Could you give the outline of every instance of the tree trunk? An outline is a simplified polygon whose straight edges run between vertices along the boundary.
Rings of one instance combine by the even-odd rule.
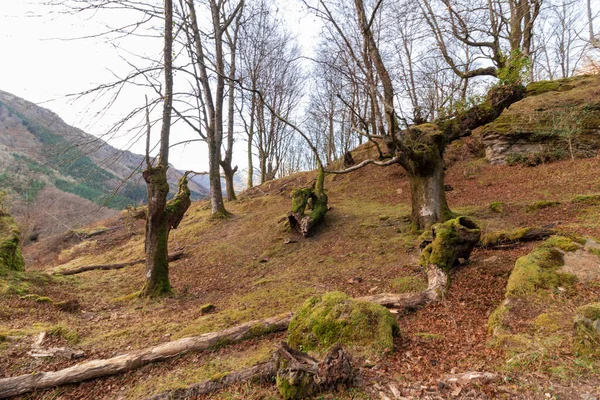
[[[222,164],[225,179],[226,187],[226,196],[228,201],[233,201],[237,200],[234,187],[234,175],[238,170],[237,166],[231,169],[231,162],[228,164]]]
[[[443,162],[439,162],[430,166],[433,170],[426,174],[409,174],[409,179],[411,192],[412,208],[412,224],[421,231],[430,227],[435,223],[442,222],[448,219],[452,215],[447,204],[444,186],[444,173]]]
[[[171,289],[168,276],[168,236],[169,230],[166,211],[167,195],[169,191],[169,187],[166,174],[166,167],[159,165],[156,167],[150,167],[143,171],[143,177],[147,183],[148,197],[148,209],[146,221],[145,249],[146,261],[146,277],[145,284],[141,292],[141,296],[148,296],[152,297],[170,293]]]
[[[220,173],[220,150],[214,139],[209,142],[209,174],[210,192],[209,192],[211,203],[211,214],[214,216],[226,216],[228,213],[225,208],[223,200]]]

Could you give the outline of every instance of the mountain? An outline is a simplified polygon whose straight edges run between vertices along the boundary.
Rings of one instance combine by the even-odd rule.
[[[55,231],[80,225],[97,218],[104,218],[114,214],[116,210],[144,202],[146,198],[146,188],[140,174],[145,157],[126,151],[118,150],[100,139],[67,124],[55,113],[9,93],[0,91],[0,188],[12,194],[11,208],[15,217],[23,223],[24,215],[40,207],[28,207],[37,202],[49,202],[55,205],[48,213],[57,213],[63,208],[69,208],[68,220],[62,220],[56,215],[52,218],[37,216],[43,220],[30,222],[41,226],[32,227],[32,231]],[[190,188],[193,199],[200,199],[206,196],[208,188],[191,181]],[[168,175],[171,193],[175,193],[181,172],[171,166]],[[95,217],[89,216],[91,210],[95,210]],[[90,218],[75,218],[80,214]],[[61,223],[49,221],[58,218]]]

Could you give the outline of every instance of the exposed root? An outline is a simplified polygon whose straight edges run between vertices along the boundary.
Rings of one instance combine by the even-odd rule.
[[[89,265],[80,267],[70,270],[55,271],[53,274],[55,275],[59,274],[64,276],[65,275],[72,275],[81,273],[93,270],[110,270],[121,269],[125,267],[143,263],[147,260],[144,258],[122,263],[108,264]],[[174,261],[180,259],[184,254],[183,250],[171,254],[167,257],[169,261]]]

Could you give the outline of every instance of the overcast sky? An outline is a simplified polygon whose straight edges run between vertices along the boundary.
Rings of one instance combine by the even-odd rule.
[[[128,56],[123,50],[117,51],[114,44],[128,48],[135,47],[137,52],[146,45],[141,42],[136,43],[123,40],[118,43],[112,43],[102,39],[65,40],[89,35],[105,30],[103,18],[115,23],[115,19],[126,21],[129,16],[123,13],[106,15],[96,14],[93,19],[81,16],[66,15],[55,8],[45,6],[46,0],[4,0],[0,12],[0,89],[52,110],[68,123],[95,135],[102,135],[111,123],[129,110],[131,104],[144,96],[139,93],[130,93],[100,119],[94,118],[95,111],[89,100],[74,101],[66,95],[82,92],[114,78],[113,72],[123,76],[129,69],[118,56]],[[288,21],[288,26],[298,34],[306,52],[310,53],[310,48],[319,25],[314,16],[302,11],[299,0],[289,0],[281,9]],[[207,166],[205,144],[196,143],[172,152],[171,162],[179,169],[206,170]],[[238,141],[237,159],[241,169],[246,167],[244,150],[247,144]],[[123,148],[128,141],[126,137],[108,140],[113,146]],[[178,136],[171,141],[194,137],[191,133],[177,132]],[[130,150],[143,153],[143,143],[139,143]],[[156,49],[147,49],[151,54]]]

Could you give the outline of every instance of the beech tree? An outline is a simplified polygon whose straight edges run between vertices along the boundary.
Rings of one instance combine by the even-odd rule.
[[[143,177],[147,184],[148,198],[148,209],[146,217],[145,243],[146,265],[145,284],[141,292],[141,296],[158,296],[172,292],[168,275],[168,238],[170,229],[177,227],[190,204],[190,192],[187,186],[187,173],[182,177],[179,183],[179,191],[173,199],[167,203],[167,197],[169,190],[169,185],[167,179],[167,170],[169,166],[169,153],[173,91],[173,9],[172,0],[164,0],[164,85],[162,119],[162,124],[160,138],[160,149],[155,166],[151,163],[149,154],[151,125],[147,110],[147,127],[146,168],[143,172]]]

